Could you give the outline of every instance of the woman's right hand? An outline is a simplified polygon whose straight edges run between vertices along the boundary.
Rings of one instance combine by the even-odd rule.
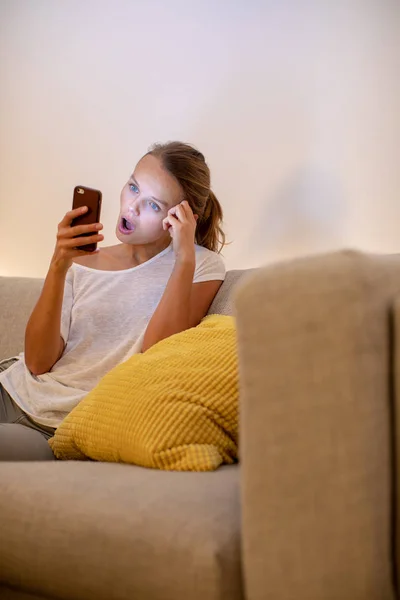
[[[65,273],[67,272],[75,257],[84,256],[94,253],[76,249],[78,246],[83,246],[95,242],[101,242],[105,237],[97,232],[103,228],[103,225],[99,223],[84,225],[71,226],[72,220],[83,214],[87,211],[87,207],[81,207],[67,212],[62,220],[58,225],[57,240],[50,266],[56,270]],[[86,236],[81,235],[92,231],[94,235]]]

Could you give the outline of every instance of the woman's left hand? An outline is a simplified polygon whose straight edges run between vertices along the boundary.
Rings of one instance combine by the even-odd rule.
[[[163,229],[168,230],[173,240],[173,247],[177,259],[188,260],[195,260],[195,237],[196,223],[198,216],[193,214],[193,211],[186,200],[168,210],[168,217],[163,219]]]

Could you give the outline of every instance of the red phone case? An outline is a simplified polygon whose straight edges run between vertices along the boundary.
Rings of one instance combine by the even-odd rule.
[[[74,188],[73,199],[73,209],[83,206],[87,206],[88,210],[82,215],[72,220],[71,226],[93,224],[99,222],[101,209],[102,193],[98,190],[82,186],[77,186]],[[95,251],[97,247],[97,243],[91,243],[89,244],[77,247],[78,249],[91,252]],[[98,232],[95,230],[92,232],[81,234],[83,236],[90,236]]]

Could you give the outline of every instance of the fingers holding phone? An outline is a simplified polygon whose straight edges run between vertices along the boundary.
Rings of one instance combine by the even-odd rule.
[[[97,243],[102,241],[105,237],[99,232],[104,226],[99,222],[101,205],[101,192],[80,186],[77,186],[74,191],[73,209],[67,212],[58,226],[56,247],[52,259],[51,264],[56,268],[66,272],[76,257],[87,255],[96,251]]]

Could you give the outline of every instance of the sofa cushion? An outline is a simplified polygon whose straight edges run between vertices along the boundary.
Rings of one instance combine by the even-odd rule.
[[[65,462],[56,461],[49,463],[0,463],[0,584],[60,599],[89,600],[204,600],[242,600],[240,551],[239,466],[223,466],[218,471],[207,473],[184,473],[160,471],[122,464],[71,461]]]
[[[212,471],[224,463],[232,464],[237,458],[238,418],[238,387],[236,331],[233,317],[222,315],[208,315],[199,325],[162,340],[143,353],[136,354],[104,376],[99,383],[71,412],[63,421],[49,443],[57,459],[92,459],[113,462],[125,462],[157,469],[187,471]]]

